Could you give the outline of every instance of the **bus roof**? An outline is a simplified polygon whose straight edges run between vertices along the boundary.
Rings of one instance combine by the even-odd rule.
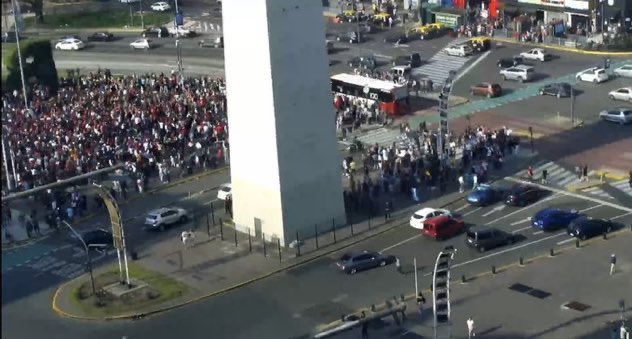
[[[362,86],[368,86],[372,88],[388,91],[399,88],[404,87],[403,85],[396,84],[391,81],[380,80],[362,76],[342,73],[330,77],[332,80],[336,80],[355,85]]]

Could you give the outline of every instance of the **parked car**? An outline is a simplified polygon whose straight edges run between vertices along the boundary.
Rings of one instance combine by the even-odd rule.
[[[503,80],[517,80],[520,82],[524,82],[529,81],[533,79],[535,74],[534,68],[530,66],[520,65],[516,66],[499,70]]]
[[[419,53],[413,53],[409,55],[404,55],[396,56],[393,60],[392,64],[394,65],[392,66],[408,66],[412,68],[420,67],[422,63],[421,57]]]
[[[217,193],[217,199],[221,200],[225,200],[229,197],[233,198],[232,197],[232,187],[231,183],[227,183],[220,185],[219,189]]]
[[[367,251],[363,251],[359,252],[350,252],[343,255],[336,264],[337,266],[342,272],[353,275],[360,271],[378,267],[383,267],[395,261],[395,257],[377,252]]]
[[[198,42],[198,46],[200,47],[215,48],[224,48],[224,41],[223,37],[217,37],[214,39],[203,39]]]
[[[152,41],[149,39],[142,38],[136,40],[129,44],[132,49],[150,49],[152,46]]]
[[[493,97],[497,97],[502,94],[502,90],[501,86],[497,84],[485,83],[480,83],[470,87],[470,95],[480,95],[485,96],[489,98]]]
[[[411,227],[418,229],[423,229],[425,221],[431,218],[442,216],[452,216],[450,212],[445,209],[427,208],[423,208],[413,213],[410,219],[409,223]]]
[[[567,229],[567,233],[572,236],[583,240],[606,233],[612,232],[614,226],[611,220],[597,219],[587,218],[583,218],[578,218],[572,221],[569,225]]]
[[[517,184],[510,189],[507,194],[505,198],[505,204],[513,206],[525,206],[529,204],[538,200],[542,194],[540,190],[534,187],[530,186]]]
[[[555,96],[558,98],[565,97],[569,97],[573,90],[572,86],[568,83],[551,83],[541,87],[539,91],[540,95],[548,95]]]
[[[158,2],[154,3],[150,6],[152,10],[160,12],[163,12],[168,10],[172,8],[171,7],[167,2]]]
[[[524,64],[524,59],[520,56],[514,56],[510,58],[502,58],[498,60],[497,65],[500,68],[507,68],[519,65]]]
[[[495,202],[501,200],[504,194],[503,190],[494,187],[488,184],[479,184],[473,191],[469,193],[466,200],[470,204],[476,206],[486,206]]]
[[[113,247],[113,237],[110,231],[100,228],[90,230],[79,234],[89,249],[101,249],[101,250]],[[73,233],[73,238],[76,238]],[[79,238],[76,240],[80,242]],[[80,246],[84,246],[81,243]]]
[[[609,92],[608,97],[612,100],[616,100],[627,101],[632,102],[632,87],[623,87]]]
[[[68,40],[81,40],[81,37],[77,35],[66,35],[57,39],[56,43],[57,43]]]
[[[88,37],[88,41],[101,41],[103,42],[112,41],[114,38],[113,34],[106,32],[96,32],[89,36]]]
[[[482,36],[472,37],[469,41],[468,39],[468,44],[471,46],[474,51],[481,52],[489,50],[491,47],[491,39],[487,37]]]
[[[355,31],[351,31],[337,37],[337,41],[347,41],[352,44],[357,43],[363,42],[366,40],[364,34],[362,33],[359,34]]]
[[[345,10],[340,14],[336,17],[343,21],[348,22],[352,22],[363,21],[367,19],[368,17],[367,15],[360,12],[352,9],[347,9],[349,10]]]
[[[348,63],[349,67],[354,68],[359,68],[372,70],[376,68],[377,66],[377,61],[374,57],[370,56],[362,56],[360,57],[355,57],[349,60]]]
[[[458,56],[462,57],[469,56],[473,54],[473,49],[469,46],[465,44],[460,44],[458,45],[452,45],[445,48],[444,51],[447,55],[454,56]]]
[[[60,50],[71,50],[76,51],[84,48],[85,44],[80,40],[76,39],[68,39],[63,41],[59,42],[55,45],[55,49]]]
[[[552,59],[552,54],[549,53],[545,50],[541,48],[535,48],[528,51],[520,53],[520,57],[521,55],[524,59],[533,60],[544,61],[548,61]]]
[[[141,35],[145,38],[150,37],[162,38],[167,37],[169,36],[169,32],[167,28],[163,27],[151,27],[144,30]]]
[[[466,237],[465,241],[468,246],[476,249],[481,252],[501,246],[514,244],[516,238],[511,234],[496,228],[481,226],[475,226],[468,229],[466,233]]]
[[[187,222],[189,218],[188,213],[185,209],[177,207],[166,207],[151,211],[147,215],[145,222],[145,230],[158,230],[163,231],[169,226],[173,225],[177,223],[183,223]]]
[[[431,26],[425,25],[427,26],[422,26],[417,32],[418,36],[419,34],[419,39],[423,40],[427,40],[432,39],[438,36],[439,34],[439,30],[437,30],[435,26]]]
[[[178,26],[176,27],[171,27],[167,28],[168,34],[173,37],[191,37],[196,36],[197,33],[193,30],[188,29],[182,26]]]
[[[632,108],[621,107],[619,108],[615,108],[602,111],[598,114],[601,120],[615,122],[623,125],[624,124],[632,123]]]
[[[389,19],[391,16],[390,14],[385,12],[381,12],[381,13],[376,14],[371,17],[371,21],[372,21],[375,23],[382,24],[380,23],[388,24]]]
[[[576,74],[576,79],[579,81],[591,82],[596,83],[600,83],[608,80],[609,78],[608,74],[607,74],[605,69],[600,67],[591,67],[591,68],[581,71]]]
[[[438,240],[443,240],[454,236],[464,231],[465,229],[465,225],[463,221],[455,219],[449,216],[438,216],[426,220],[421,231],[422,235],[431,238]]]
[[[613,70],[613,72],[616,76],[627,77],[632,77],[632,64],[627,64]]]
[[[386,35],[383,41],[386,43],[399,44],[404,44],[408,42],[409,42],[409,36],[403,33],[393,33]]]
[[[555,208],[544,208],[536,213],[531,219],[531,223],[534,228],[544,231],[552,231],[560,229],[567,228],[571,221],[579,217],[584,216],[575,210],[568,211]]]

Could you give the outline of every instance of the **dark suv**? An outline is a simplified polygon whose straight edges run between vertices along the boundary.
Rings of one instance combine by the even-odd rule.
[[[416,68],[421,66],[422,62],[421,57],[419,53],[413,53],[409,55],[404,55],[396,56],[393,60],[392,64],[394,65],[392,66],[408,66],[412,68]]]
[[[584,217],[573,220],[570,224],[567,229],[567,233],[571,236],[584,240],[596,236],[606,233],[610,233],[614,227],[613,223],[609,220],[599,219],[595,219]]]
[[[352,275],[360,271],[383,266],[391,263],[396,259],[392,256],[384,255],[378,252],[364,251],[360,252],[345,253],[337,263],[339,269],[344,272]]]
[[[169,37],[169,33],[166,27],[151,27],[149,28],[148,28],[142,32],[142,37],[148,38],[149,37],[155,37],[160,38]]]
[[[504,245],[508,245],[513,243],[514,239],[513,235],[498,229],[481,226],[473,226],[466,233],[466,244],[471,247],[476,249],[481,252]]]
[[[505,199],[505,204],[513,206],[525,206],[533,202],[537,201],[543,192],[534,187],[523,185],[516,185],[510,189]]]

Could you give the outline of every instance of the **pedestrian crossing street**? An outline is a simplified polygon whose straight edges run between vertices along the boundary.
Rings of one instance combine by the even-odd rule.
[[[574,169],[570,170],[559,165],[551,161],[549,161],[537,166],[533,166],[534,180],[541,180],[543,170],[547,170],[547,184],[564,188],[569,185],[579,183],[580,181],[579,172]],[[607,183],[613,188],[620,191],[628,196],[632,197],[632,189],[629,185],[628,180],[624,179],[625,180]],[[590,194],[603,199],[616,199],[600,187],[592,187],[581,191],[581,192]],[[527,168],[515,174],[519,177],[527,177]],[[591,177],[595,172],[591,171],[588,173]]]
[[[358,136],[358,140],[367,145],[375,145],[376,143],[381,146],[388,146],[392,145],[392,143],[397,141],[400,135],[399,129],[391,129],[384,127],[370,131],[362,136]]]
[[[422,74],[427,76],[437,85],[442,84],[448,76],[449,72],[453,70],[458,72],[462,66],[470,60],[473,56],[466,57],[450,56],[446,54],[443,50],[438,52],[421,66],[414,70],[414,74]],[[451,44],[459,44],[468,40],[468,38],[455,38]]]

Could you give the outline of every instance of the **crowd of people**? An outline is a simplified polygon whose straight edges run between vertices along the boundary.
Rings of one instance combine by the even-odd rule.
[[[204,77],[189,78],[179,82],[176,75],[154,74],[114,77],[108,72],[99,71],[85,76],[62,80],[62,85],[54,95],[47,87],[39,85],[33,87],[30,109],[25,108],[21,92],[16,91],[4,93],[2,110],[15,169],[15,181],[19,190],[25,190],[81,174],[123,163],[144,183],[151,174],[158,173],[163,181],[168,179],[171,168],[178,167],[186,171],[195,166],[215,166],[224,161],[228,145],[227,140],[228,132],[226,110],[225,84],[223,79]]]

